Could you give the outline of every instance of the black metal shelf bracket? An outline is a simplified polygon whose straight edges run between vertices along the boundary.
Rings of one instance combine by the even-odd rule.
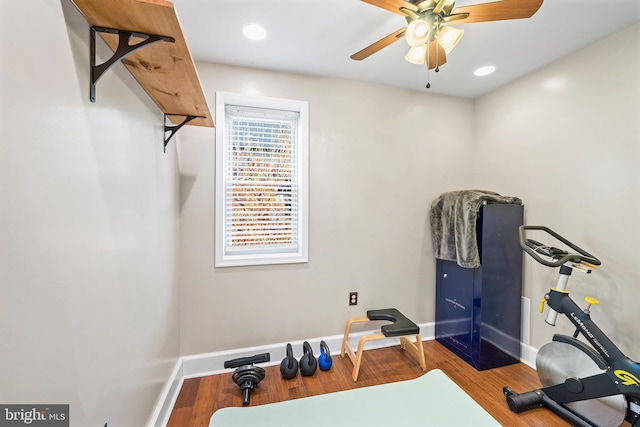
[[[167,36],[162,36],[135,32],[96,26],[90,26],[90,98],[91,102],[95,102],[95,86],[102,75],[116,62],[121,60],[134,51],[144,46],[160,41],[175,42],[174,38]],[[117,34],[119,38],[117,48],[111,58],[102,64],[96,66],[96,32]],[[145,39],[135,44],[129,44],[132,37]]]
[[[178,130],[191,121],[197,118],[207,118],[204,116],[197,116],[181,114],[175,114],[165,113],[164,116],[164,130],[165,134],[164,145],[164,151],[166,154],[166,147],[171,138],[178,132]],[[167,116],[185,116],[185,119],[179,124],[171,126],[167,125]],[[168,137],[165,133],[169,132]]]

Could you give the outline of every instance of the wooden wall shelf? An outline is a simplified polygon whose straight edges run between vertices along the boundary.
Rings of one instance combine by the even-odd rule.
[[[174,124],[181,124],[189,116],[196,117],[187,123],[196,126],[214,127],[214,123],[190,52],[184,37],[173,2],[162,0],[71,0],[92,27],[109,28],[139,34],[159,35],[173,39],[173,43],[161,41],[148,44],[128,54],[122,61],[125,66],[158,106]],[[107,32],[98,32],[115,53],[119,44],[119,35]],[[134,36],[131,44],[142,41]]]

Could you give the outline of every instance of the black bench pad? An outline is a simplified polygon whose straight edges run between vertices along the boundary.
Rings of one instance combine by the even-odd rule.
[[[417,335],[421,333],[419,327],[395,308],[387,308],[389,309],[369,310],[367,312],[367,317],[371,320],[383,320],[393,322],[392,324],[383,325],[381,328],[381,332],[387,337],[395,337],[409,335]]]

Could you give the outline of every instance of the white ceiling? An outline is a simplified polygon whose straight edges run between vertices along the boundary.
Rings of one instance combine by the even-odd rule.
[[[320,76],[341,78],[396,86],[433,93],[475,98],[591,44],[640,20],[640,0],[545,0],[540,9],[532,18],[527,19],[457,25],[466,32],[459,44],[448,56],[439,73],[429,71],[430,89],[426,89],[427,73],[425,65],[409,64],[403,57],[409,47],[401,40],[362,61],[350,60],[350,55],[398,29],[406,26],[406,20],[401,16],[358,0],[173,0],[188,44],[195,60]],[[266,27],[268,35],[262,42],[245,39],[241,31],[242,26],[253,21]],[[472,75],[475,68],[489,64],[495,65],[497,69],[493,75],[479,78]],[[607,64],[598,63],[598,55],[594,54],[594,67],[601,67],[605,76]],[[455,6],[475,4],[487,1],[459,0]]]

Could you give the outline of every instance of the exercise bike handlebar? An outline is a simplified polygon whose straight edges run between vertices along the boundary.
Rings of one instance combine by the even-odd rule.
[[[541,264],[551,267],[559,267],[568,262],[584,262],[596,266],[600,265],[601,261],[597,258],[547,227],[542,226],[523,225],[519,227],[519,233],[520,245],[524,251]],[[538,230],[543,231],[552,236],[578,253],[570,253],[564,250],[544,245],[534,240],[526,238],[526,230]],[[551,258],[551,260],[543,258],[541,255]]]

